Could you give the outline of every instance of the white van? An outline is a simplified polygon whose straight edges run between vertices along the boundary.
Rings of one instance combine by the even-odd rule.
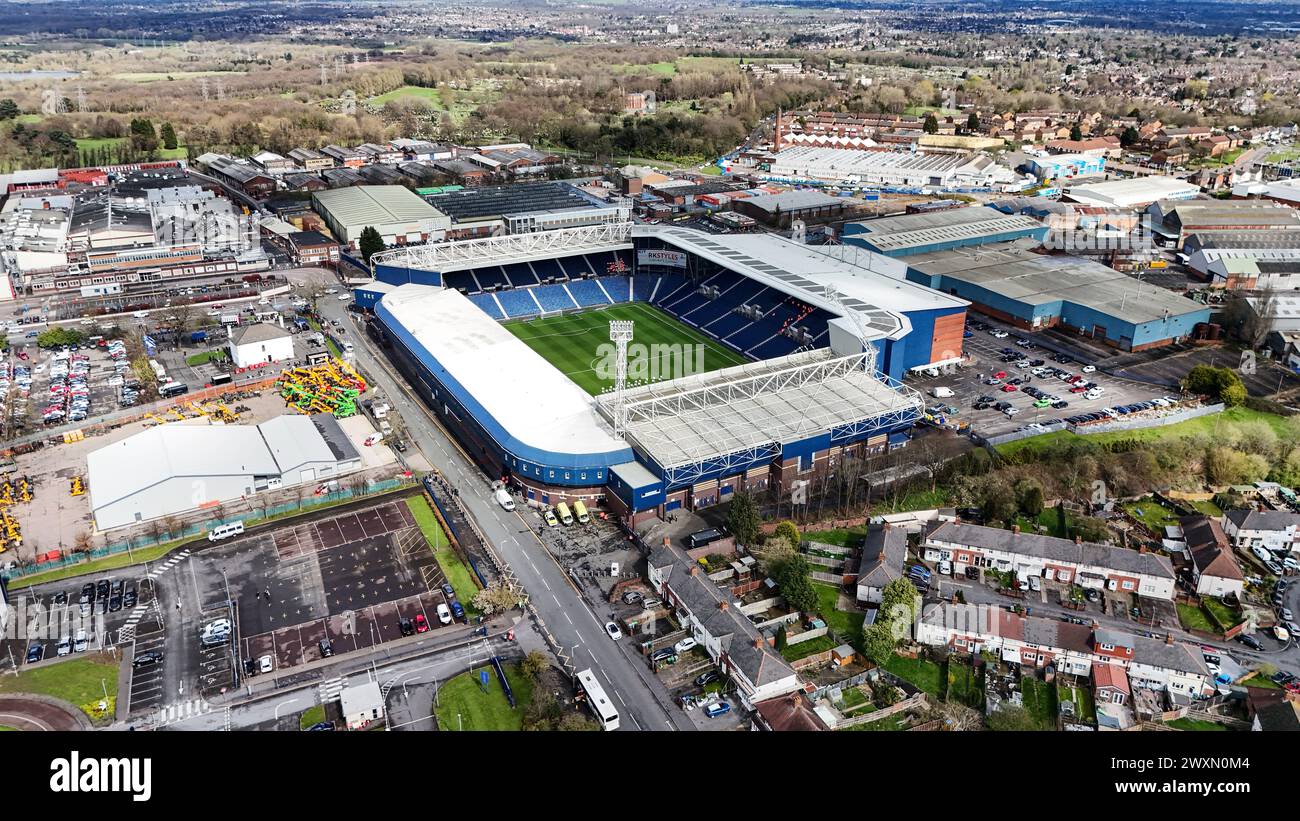
[[[950,398],[955,395],[952,389],[947,387],[934,387],[936,388],[931,388],[929,392],[932,397],[937,398]]]
[[[347,355],[352,355],[354,352],[354,344],[350,342],[344,342],[342,348],[343,346],[343,352]]]
[[[505,511],[512,511],[515,509],[515,504],[509,493],[503,488],[498,488],[494,493],[494,499]]]
[[[242,535],[245,531],[244,524],[240,521],[219,526],[209,531],[207,539],[212,542],[219,541],[233,536]]]

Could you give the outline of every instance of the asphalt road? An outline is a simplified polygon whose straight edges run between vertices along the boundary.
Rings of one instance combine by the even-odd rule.
[[[557,565],[527,521],[519,512],[507,513],[490,499],[489,480],[466,458],[435,423],[432,413],[376,351],[359,323],[354,322],[341,301],[323,300],[318,308],[327,319],[338,318],[350,327],[349,336],[356,344],[357,363],[376,381],[405,419],[412,440],[447,479],[459,488],[462,500],[503,560],[513,569],[553,636],[565,647],[579,670],[591,667],[618,704],[622,718],[621,729],[659,730],[694,729],[684,713],[670,704],[645,663],[636,659],[627,639],[616,643],[605,634],[603,626],[609,614],[592,612],[564,571]]]

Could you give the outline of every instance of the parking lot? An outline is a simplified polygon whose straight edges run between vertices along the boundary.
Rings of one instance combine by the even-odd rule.
[[[1102,374],[1091,362],[1082,362],[1039,346],[1034,335],[985,318],[971,316],[963,346],[970,363],[966,366],[937,373],[916,372],[908,377],[908,384],[925,393],[927,406],[935,418],[967,422],[977,434],[987,437],[1012,432],[1028,425],[1043,424],[1159,399],[1167,392],[1148,385]],[[953,396],[934,396],[947,388]],[[1101,391],[1087,394],[1088,383]],[[1079,380],[1078,384],[1067,382],[1066,378]]]
[[[26,659],[32,664],[82,652],[94,652],[131,641],[136,629],[152,608],[154,587],[147,579],[107,575],[89,580],[75,579],[12,592],[9,598],[25,630],[21,638],[5,641],[15,660]],[[84,643],[77,640],[84,635]]]
[[[438,605],[451,609],[456,597],[443,589],[447,581],[404,501],[395,501],[244,538],[194,557],[194,580],[209,605],[200,621],[205,624],[222,617],[227,591],[233,606],[235,653],[233,661],[247,675],[277,673],[336,654],[352,652],[442,627]],[[215,657],[204,662],[219,677]]]

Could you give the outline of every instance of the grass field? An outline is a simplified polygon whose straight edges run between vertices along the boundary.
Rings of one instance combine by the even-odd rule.
[[[1217,414],[1212,414],[1160,427],[1082,435],[1064,431],[1052,432],[999,445],[995,448],[1006,457],[1024,450],[1034,450],[1059,440],[1091,441],[1100,444],[1117,441],[1134,440],[1148,442],[1199,435],[1221,439],[1228,426],[1242,422],[1264,421],[1280,434],[1284,431],[1285,417],[1242,407],[1234,407]]]
[[[504,669],[517,703],[517,708],[511,709],[494,671],[489,667],[476,668],[446,682],[438,690],[436,714],[441,731],[517,731],[522,728],[523,714],[532,697],[533,682],[520,672],[517,665],[505,665]],[[489,682],[486,693],[481,687],[479,673],[487,669]]]
[[[643,303],[631,303],[575,314],[512,322],[505,325],[517,337],[590,394],[595,395],[612,385],[612,365],[602,367],[606,352],[610,350],[608,322],[615,320],[635,321],[633,342],[629,349],[629,384],[638,381],[656,382],[692,373],[712,371],[746,362],[745,358],[651,306]],[[655,348],[639,349],[635,345],[704,345],[700,356],[688,348],[681,348],[681,355],[654,356]],[[639,350],[646,351],[638,359]]]
[[[93,720],[102,721],[111,716],[117,692],[119,663],[106,654],[93,654],[79,657],[54,664],[23,671],[17,675],[0,677],[0,693],[33,693],[47,695],[69,702],[85,711]],[[99,716],[96,707],[99,701],[106,698],[110,704],[107,716]]]
[[[424,496],[407,497],[406,502],[420,528],[430,545],[439,566],[455,590],[457,598],[465,608],[468,617],[477,617],[479,613],[472,602],[479,589],[473,578],[472,571],[460,559],[452,548],[448,538]]]

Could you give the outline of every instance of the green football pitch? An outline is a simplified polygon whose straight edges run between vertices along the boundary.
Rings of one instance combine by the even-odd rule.
[[[743,363],[747,359],[650,305],[642,303],[629,303],[572,314],[509,322],[505,325],[512,333],[590,394],[595,395],[613,385],[612,346],[609,340],[609,321],[630,320],[634,322],[633,338],[629,348],[629,384],[660,381],[695,373],[708,372]]]

